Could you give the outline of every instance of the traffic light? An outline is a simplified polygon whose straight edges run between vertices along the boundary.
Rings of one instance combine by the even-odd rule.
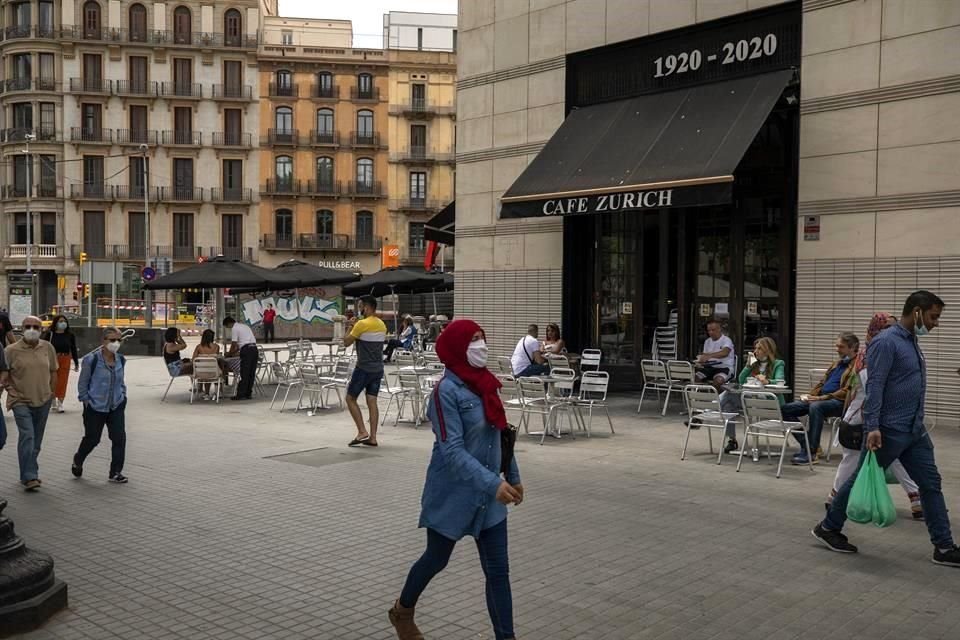
[[[90,285],[85,283],[84,288],[84,296],[85,298],[89,298],[90,294]]]
[[[81,252],[79,256],[79,264],[82,266],[87,260],[87,253],[85,252]]]

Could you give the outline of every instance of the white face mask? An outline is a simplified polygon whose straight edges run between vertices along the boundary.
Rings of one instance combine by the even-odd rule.
[[[106,346],[108,350],[113,353],[117,353],[120,349],[122,343],[118,341],[116,342],[108,342]]]
[[[484,340],[478,340],[470,344],[467,350],[467,360],[470,365],[476,368],[485,368],[487,363],[488,353],[488,348]]]
[[[41,333],[39,330],[33,329],[28,329],[23,331],[23,337],[26,341],[31,342],[36,342],[39,340]]]

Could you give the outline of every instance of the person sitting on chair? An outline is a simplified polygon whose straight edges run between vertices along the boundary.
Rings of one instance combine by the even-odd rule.
[[[385,362],[390,362],[394,351],[398,348],[402,348],[408,350],[412,349],[417,333],[415,326],[411,317],[406,315],[401,322],[401,330],[399,336],[388,341],[385,353]]]
[[[708,337],[704,343],[703,350],[697,359],[697,370],[695,375],[698,382],[706,382],[719,389],[731,377],[735,364],[735,347],[732,340],[722,332],[721,323],[715,319],[711,319],[706,326]]]
[[[762,337],[755,340],[754,347],[755,362],[744,367],[739,374],[738,381],[741,385],[757,384],[762,385],[781,383],[785,382],[785,363],[779,356],[775,341],[768,337]],[[725,413],[738,414],[742,409],[741,394],[726,390],[720,397],[721,412]],[[736,439],[736,424],[733,420],[727,423],[726,435],[728,440],[723,452],[731,453],[740,447]],[[779,402],[783,406],[783,395],[778,395]]]
[[[182,358],[181,352],[187,349],[187,345],[182,336],[181,332],[175,327],[170,327],[165,330],[164,338],[163,357],[169,373],[173,377],[184,375],[190,375],[192,372],[192,361],[187,358]]]
[[[528,334],[521,339],[516,346],[511,359],[512,370],[517,377],[523,377],[543,375],[549,372],[549,367],[541,350],[541,346],[538,340],[538,326],[531,323],[528,327]]]

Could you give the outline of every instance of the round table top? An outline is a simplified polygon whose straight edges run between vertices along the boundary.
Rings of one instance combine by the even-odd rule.
[[[794,393],[792,389],[783,385],[742,385],[729,383],[722,386],[726,390],[734,393],[753,392],[767,392],[777,394],[789,394]]]

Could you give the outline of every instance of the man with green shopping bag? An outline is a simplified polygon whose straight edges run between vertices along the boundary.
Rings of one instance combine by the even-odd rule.
[[[923,424],[926,383],[925,361],[917,339],[936,328],[945,305],[941,299],[929,291],[920,290],[911,294],[904,305],[902,317],[897,325],[877,335],[868,346],[867,358],[870,363],[863,414],[866,440],[861,459],[862,464],[868,450],[873,451],[881,467],[886,468],[898,457],[905,469],[918,485],[924,510],[925,520],[934,549],[932,561],[937,564],[960,568],[960,551],[954,543],[941,486],[941,478],[935,462],[932,442]],[[857,478],[856,472],[841,487],[824,520],[815,527],[812,534],[831,550],[842,553],[857,553],[857,547],[851,544],[842,532],[851,490]]]

